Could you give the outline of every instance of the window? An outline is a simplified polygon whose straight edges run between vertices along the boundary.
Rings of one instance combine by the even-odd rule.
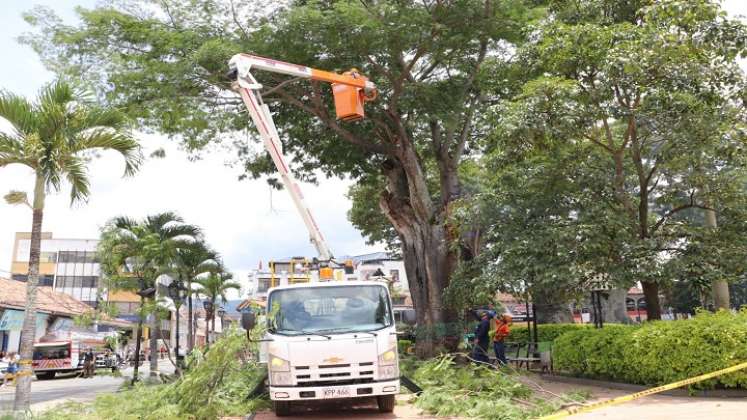
[[[59,251],[59,262],[64,263],[94,263],[98,261],[95,252],[91,251]]]
[[[335,333],[373,331],[392,325],[393,321],[387,288],[380,286],[340,286],[300,288],[277,290],[270,295],[267,308],[279,308],[273,324],[279,334],[296,335],[308,333]]]
[[[40,255],[40,262],[45,263],[55,263],[57,260],[57,253],[55,252],[41,252]]]
[[[17,281],[21,281],[23,282],[27,281],[28,277],[27,275],[21,274],[12,274],[12,279]]]
[[[53,286],[54,282],[54,276],[52,275],[40,275],[39,277],[39,281],[38,285],[41,286],[46,286],[50,287]]]
[[[98,276],[58,276],[56,286],[58,288],[98,288]]]
[[[68,343],[63,345],[59,345],[51,346],[47,345],[34,347],[33,360],[42,360],[59,359],[63,359],[70,358],[70,351]]]

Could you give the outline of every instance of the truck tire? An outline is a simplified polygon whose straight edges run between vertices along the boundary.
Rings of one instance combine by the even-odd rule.
[[[389,413],[393,412],[395,404],[395,395],[384,395],[382,396],[377,396],[377,400],[379,411],[383,413]]]
[[[273,410],[278,417],[284,417],[290,415],[291,409],[291,403],[288,401],[273,401]]]
[[[45,372],[41,372],[35,373],[36,376],[38,380],[49,380],[54,378],[55,376],[55,372],[53,371],[49,371]]]

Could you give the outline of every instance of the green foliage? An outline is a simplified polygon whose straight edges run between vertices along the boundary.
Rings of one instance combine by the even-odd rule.
[[[537,327],[538,342],[552,342],[558,337],[568,332],[581,330],[585,330],[590,328],[589,324],[539,324]],[[526,325],[517,325],[516,323],[511,326],[509,335],[506,340],[512,342],[528,342],[533,341],[530,336],[530,332]]]
[[[8,121],[13,127],[13,132],[0,132],[0,168],[13,164],[25,165],[35,172],[36,180],[33,202],[34,209],[43,210],[44,196],[48,190],[60,191],[64,179],[71,185],[71,201],[85,200],[89,195],[90,179],[86,169],[93,152],[104,150],[117,151],[125,160],[125,175],[131,175],[137,170],[142,158],[138,142],[131,136],[128,119],[116,109],[97,106],[84,94],[65,81],[59,80],[42,87],[34,104],[24,98],[6,91],[0,92],[0,116]],[[15,203],[28,203],[22,192],[14,191],[5,198]]]
[[[471,364],[460,366],[455,363],[452,356],[444,356],[421,363],[412,375],[412,379],[425,391],[416,399],[416,406],[431,414],[437,416],[479,419],[521,419],[532,418],[553,412],[562,402],[546,400],[533,395],[532,389],[521,382],[521,377],[488,367]],[[579,394],[574,398],[583,398]]]
[[[43,413],[40,418],[46,420],[70,420],[74,419],[95,420],[120,420],[141,419],[166,420],[189,419],[213,419],[223,416],[242,416],[258,408],[267,406],[266,400],[261,399],[247,400],[247,394],[264,376],[264,370],[251,356],[258,349],[247,340],[244,330],[232,329],[212,346],[209,352],[196,358],[187,372],[174,383],[162,385],[148,385],[141,383],[118,393],[99,396],[92,404],[71,404]],[[252,332],[253,336],[257,336],[258,332]]]
[[[715,313],[705,312],[698,313],[693,319],[674,321],[660,321],[645,323],[641,326],[608,325],[601,329],[587,329],[570,332],[556,338],[553,349],[554,368],[574,375],[647,385],[661,385],[732,366],[747,360],[747,310],[734,314],[724,311]],[[747,387],[747,372],[741,371],[693,385],[694,388],[709,389],[716,387]]]

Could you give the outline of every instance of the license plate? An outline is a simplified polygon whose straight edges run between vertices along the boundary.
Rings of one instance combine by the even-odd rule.
[[[352,394],[350,388],[328,388],[326,389],[322,389],[322,398],[341,398],[348,397]]]

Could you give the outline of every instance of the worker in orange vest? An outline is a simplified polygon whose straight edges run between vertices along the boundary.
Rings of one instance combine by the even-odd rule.
[[[505,338],[509,335],[510,331],[509,326],[512,320],[511,316],[507,314],[503,314],[495,319],[495,331],[493,339],[493,346],[497,361],[505,366],[508,362],[505,353]]]

